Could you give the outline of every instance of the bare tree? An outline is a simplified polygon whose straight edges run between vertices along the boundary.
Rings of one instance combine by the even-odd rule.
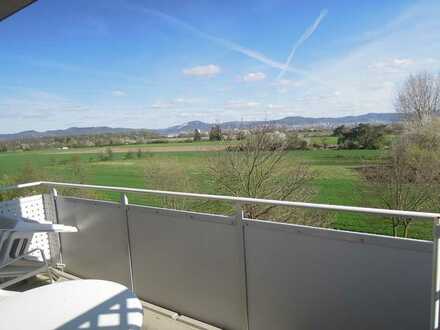
[[[392,146],[389,156],[378,165],[364,168],[362,172],[365,181],[364,192],[368,195],[368,199],[375,203],[379,202],[383,207],[391,209],[420,211],[429,210],[436,207],[435,200],[440,178],[440,136],[438,123],[432,123],[421,128],[414,128],[402,135],[398,141]],[[392,234],[398,237],[400,228],[402,228],[404,238],[408,236],[408,232],[411,222],[411,218],[391,217]]]
[[[254,130],[238,145],[231,146],[214,157],[210,159],[209,168],[215,184],[218,191],[229,195],[247,197],[286,200],[309,201],[313,194],[311,185],[314,175],[306,164],[294,163],[286,158],[287,153],[285,142],[279,135],[272,133],[266,128]],[[290,208],[282,210],[270,205],[247,204],[244,208],[245,216],[254,219],[258,218],[282,221],[293,221],[303,223],[307,223],[306,211]],[[317,214],[312,217],[308,217],[308,221],[313,218],[313,223],[325,224],[325,219]]]
[[[422,126],[430,120],[432,116],[440,113],[440,76],[435,76],[427,72],[423,72],[414,75],[410,75],[399,92],[395,103],[396,111],[405,115],[408,120],[418,126]]]

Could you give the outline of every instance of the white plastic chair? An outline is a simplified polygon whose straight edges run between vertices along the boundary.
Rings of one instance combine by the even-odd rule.
[[[33,234],[44,232],[75,232],[78,230],[74,227],[48,223],[41,223],[20,217],[15,217],[0,215],[0,279],[6,280],[0,284],[0,289],[16,283],[40,273],[47,273],[52,282],[52,275],[43,250],[39,249],[34,249],[29,252],[29,245],[32,239]],[[41,261],[34,255],[36,252],[41,256]]]
[[[35,249],[24,253],[16,258],[12,259],[5,263],[0,266],[0,278],[5,279],[5,281],[0,284],[0,289],[2,289],[12,285],[26,279],[42,273],[47,273],[49,277],[51,283],[53,283],[53,278],[49,266],[42,250],[40,249]],[[29,259],[31,254],[38,251],[41,255],[43,261]]]

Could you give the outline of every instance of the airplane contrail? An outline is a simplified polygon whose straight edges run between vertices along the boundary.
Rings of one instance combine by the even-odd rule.
[[[288,72],[300,74],[320,83],[326,84],[313,76],[305,70],[304,70],[289,66],[285,64],[272,59],[265,55],[255,50],[243,46],[237,43],[206,33],[179,19],[154,9],[136,6],[136,7],[126,4],[126,7],[133,10],[140,11],[146,14],[155,16],[181,27],[203,38],[223,46],[225,48],[242,54],[248,57],[256,60],[273,68],[279,69],[283,72]],[[317,24],[319,25],[320,20],[324,17],[326,13],[322,12],[320,16],[321,18]],[[311,35],[316,27],[309,33]]]
[[[328,12],[329,11],[325,9],[320,12],[320,13],[318,17],[311,26],[307,28],[307,29],[295,43],[293,46],[291,51],[287,59],[285,64],[285,68],[281,70],[277,78],[278,80],[282,78],[286,71],[290,71],[288,69],[294,56],[296,52],[299,48],[316,30],[319,26],[322,20],[324,19]]]

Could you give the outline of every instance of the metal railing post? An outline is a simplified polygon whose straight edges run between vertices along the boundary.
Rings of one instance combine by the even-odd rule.
[[[59,217],[58,202],[57,200],[58,196],[58,192],[55,188],[51,188],[50,191],[50,195],[51,195],[54,207],[55,219],[56,224],[59,224]],[[63,263],[62,247],[62,243],[61,234],[59,233],[58,232],[57,237],[58,237],[59,253],[57,267],[61,268],[63,270],[65,266],[64,261]]]
[[[120,197],[120,201],[122,212],[123,218],[125,222],[125,225],[127,237],[127,245],[129,264],[129,269],[130,287],[133,292],[134,290],[134,284],[133,267],[131,251],[131,241],[129,224],[128,213],[128,206],[129,204],[127,195],[125,193],[121,193]]]
[[[439,258],[440,254],[439,252],[440,244],[440,218],[433,218],[433,243],[432,280],[431,303],[431,313],[430,330],[435,330],[439,329],[439,311],[440,303],[439,299],[440,289],[440,262]]]
[[[242,289],[243,311],[244,318],[243,323],[243,329],[249,330],[249,320],[248,297],[247,272],[246,253],[245,228],[245,224],[242,217],[244,217],[242,207],[240,203],[235,203],[236,211],[236,215],[235,215],[238,232],[240,243],[240,257],[242,280]]]

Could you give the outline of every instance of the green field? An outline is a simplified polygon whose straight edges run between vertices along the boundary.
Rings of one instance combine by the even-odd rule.
[[[16,152],[0,153],[0,184],[6,184],[22,173],[24,168],[30,164],[36,171],[37,178],[69,182],[80,180],[74,171],[81,171],[81,182],[92,184],[171,190],[217,194],[211,178],[206,168],[209,157],[217,157],[222,154],[215,150],[224,147],[222,143],[208,142],[199,143],[170,143],[115,147],[113,158],[107,161],[100,161],[99,156],[105,148],[74,149],[65,151],[49,150],[30,152]],[[299,161],[310,165],[316,173],[316,178],[313,183],[313,187],[316,192],[314,202],[344,205],[363,206],[375,206],[373,201],[366,201],[359,188],[360,179],[355,167],[376,161],[382,152],[378,150],[311,150],[309,151],[290,151],[287,156],[292,162]],[[391,228],[389,221],[371,216],[343,213],[336,213],[332,219],[332,228],[391,235]],[[219,213],[227,213],[231,209],[226,205],[219,203],[196,201],[175,204],[181,208]],[[431,235],[431,226],[427,223],[414,223],[410,229],[410,237],[429,239]],[[162,201],[159,197],[134,195],[129,197],[131,202],[160,206]],[[120,197],[116,194],[99,192],[97,197],[116,200]],[[134,154],[127,159],[127,150],[135,153],[140,147],[143,151],[143,157],[139,159]],[[165,173],[159,181],[147,173],[153,170]]]

